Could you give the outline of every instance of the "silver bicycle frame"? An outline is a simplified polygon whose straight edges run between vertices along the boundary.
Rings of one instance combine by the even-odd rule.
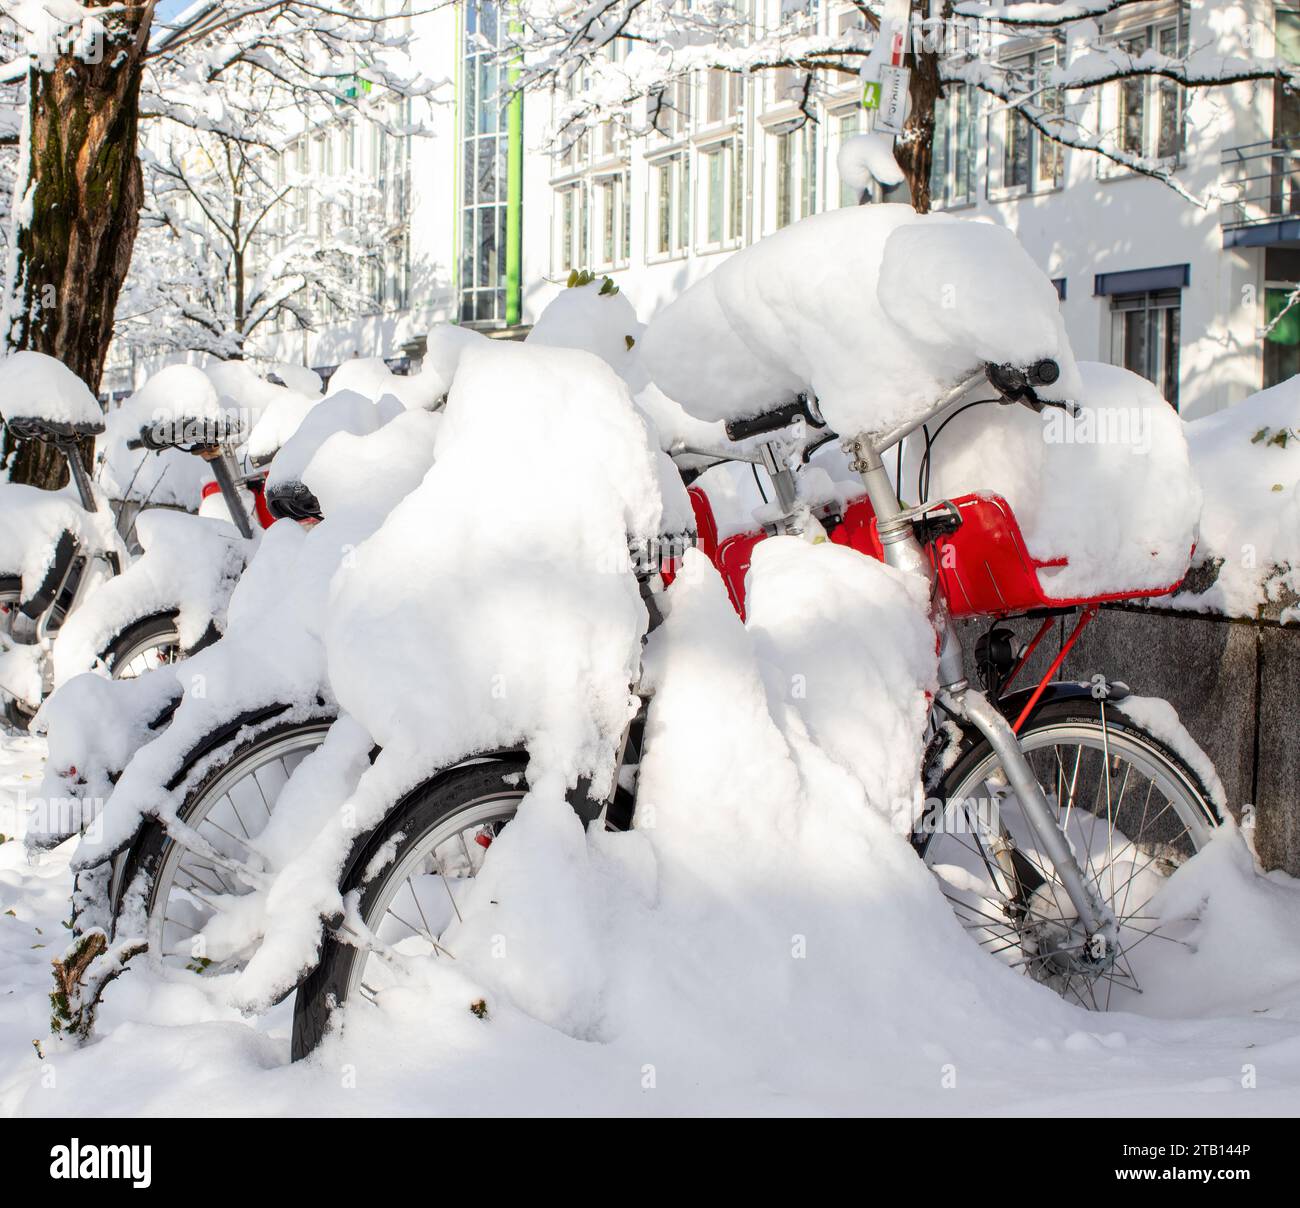
[[[985,694],[970,686],[965,677],[962,645],[940,593],[931,593],[934,600],[932,619],[939,636],[939,700],[950,712],[974,725],[990,744],[1014,790],[1043,853],[1051,862],[1085,932],[1085,955],[1100,962],[1116,951],[1117,925],[1112,911],[1088,882],[1023,753],[1011,725]],[[923,417],[884,434],[863,433],[845,443],[872,504],[885,561],[900,570],[921,575],[933,584],[936,570],[912,528],[913,518],[937,508],[936,504],[908,510],[901,505],[880,453],[942,412],[985,377],[982,369],[952,389]]]

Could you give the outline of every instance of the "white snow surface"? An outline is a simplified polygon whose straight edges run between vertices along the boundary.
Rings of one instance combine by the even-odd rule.
[[[444,413],[433,471],[356,552],[356,563],[335,579],[329,612],[330,677],[340,701],[397,760],[410,760],[416,774],[472,750],[527,742],[560,758],[566,779],[592,770],[607,776],[613,745],[622,731],[644,613],[627,566],[627,540],[655,538],[665,521],[657,452],[621,381],[594,357],[578,351],[496,342],[465,351]],[[415,685],[456,683],[464,694],[429,693]],[[381,646],[356,640],[365,631],[384,635]],[[675,513],[690,509],[679,479]],[[499,675],[507,677],[507,689],[494,694]],[[585,678],[600,668],[598,685]],[[579,667],[569,656],[583,650]]]
[[[117,551],[125,560],[126,552],[114,528],[112,514],[105,499],[94,514],[86,512],[70,486],[58,491],[48,491],[22,484],[0,482],[0,573],[19,576],[22,581],[23,598],[27,598],[40,587],[51,565],[56,544],[63,531],[71,532],[81,548],[91,553]]]
[[[1289,593],[1300,594],[1300,378],[1293,378],[1226,409],[1188,424],[1186,430],[1193,464],[1205,495],[1197,562],[1222,561],[1215,584],[1201,595],[1181,594],[1174,602],[1185,607],[1213,609],[1237,616],[1253,616],[1260,607]]]
[[[124,569],[123,573],[106,581],[71,614],[54,639],[53,652],[55,686],[97,666],[99,657],[111,640],[130,623],[162,612],[175,611],[181,645],[186,649],[196,644],[213,624],[221,630],[231,590],[256,542],[244,540],[230,523],[163,509],[147,509],[136,518],[136,533],[144,552]]]
[[[319,395],[314,397],[290,392],[271,404],[265,409],[250,433],[247,443],[247,453],[253,463],[259,465],[273,457],[301,426],[310,412],[322,401]]]
[[[856,190],[866,190],[875,181],[888,188],[903,183],[904,175],[893,156],[893,136],[870,131],[850,136],[842,140],[836,159],[838,172],[841,182]]]
[[[38,352],[25,350],[11,353],[0,359],[0,414],[12,419],[30,418],[63,423],[103,425],[103,412],[93,393],[74,372],[57,359]]]
[[[355,358],[343,362],[330,378],[329,391],[331,395],[344,391],[351,391],[377,402],[388,394],[399,400],[405,408],[430,410],[445,392],[446,387],[442,374],[437,371],[406,376],[394,374],[381,358]]]
[[[606,279],[600,278],[593,282],[564,289],[545,307],[527,337],[527,343],[544,346],[583,349],[597,356],[635,387],[642,383],[634,380],[638,355],[636,344],[643,330],[632,304],[622,292],[600,293]]]
[[[643,360],[657,386],[702,420],[730,419],[762,413],[807,390],[816,395],[830,427],[848,436],[865,431],[882,434],[924,415],[947,389],[988,362],[1028,364],[1050,356],[1060,363],[1061,377],[1043,396],[1072,399],[1081,389],[1053,286],[1006,229],[944,215],[918,215],[907,205],[875,205],[838,209],[801,220],[741,250],[663,309],[648,326],[642,341]]]
[[[460,358],[466,349],[479,345],[489,338],[482,333],[456,324],[437,324],[426,335],[426,348],[422,361],[421,375],[429,378],[435,403],[445,399],[453,381]]]
[[[301,481],[307,466],[321,446],[336,432],[349,432],[357,436],[374,431],[406,410],[392,393],[375,397],[378,401],[352,390],[341,388],[315,404],[292,433],[282,442],[268,472],[266,483],[268,489],[279,483]]]

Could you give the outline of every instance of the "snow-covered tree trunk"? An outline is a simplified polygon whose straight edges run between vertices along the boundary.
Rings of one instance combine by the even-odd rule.
[[[909,90],[911,107],[902,136],[895,140],[895,158],[908,183],[913,207],[920,213],[929,213],[931,206],[931,175],[935,129],[935,107],[942,90],[939,54],[928,40],[917,39],[907,58],[911,71]]]
[[[142,196],[141,170],[137,154],[137,127],[143,56],[153,15],[154,0],[125,9],[100,0],[85,7],[114,7],[102,21],[102,33],[61,50],[48,61],[33,58],[29,69],[26,163],[19,166],[23,183],[16,192],[16,279],[10,283],[12,302],[6,341],[10,349],[32,349],[58,358],[97,391],[112,334],[115,305],[130,263]],[[11,480],[49,488],[60,485],[67,475],[62,457],[39,442],[14,442],[6,430],[5,453]]]

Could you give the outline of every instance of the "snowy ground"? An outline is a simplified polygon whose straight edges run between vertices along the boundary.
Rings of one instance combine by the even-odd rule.
[[[48,1035],[49,960],[66,944],[70,843],[33,866],[18,841],[0,845],[0,1115],[514,1113],[1026,1113],[1293,1114],[1300,1105],[1300,887],[1286,877],[1255,874],[1239,834],[1227,833],[1181,874],[1181,892],[1205,900],[1195,955],[1177,949],[1168,972],[1182,988],[1153,996],[1152,1008],[1180,1018],[1099,1017],[1069,1008],[988,962],[991,988],[1005,994],[1012,1027],[988,1026],[985,989],[947,959],[945,942],[915,952],[896,992],[913,1000],[892,1003],[893,986],[836,974],[818,994],[820,1009],[782,1012],[766,1004],[722,1020],[734,1006],[727,967],[696,969],[702,985],[682,984],[679,969],[665,973],[674,984],[654,990],[682,1004],[672,1017],[604,1040],[580,1041],[507,1007],[480,1022],[453,993],[418,998],[352,1026],[306,1063],[289,1064],[287,1003],[255,1022],[218,1008],[193,986],[164,983],[141,962],[109,990],[95,1041],[79,1050]],[[19,830],[22,794],[39,781],[43,749],[36,739],[8,735],[0,746],[0,832]],[[918,983],[949,999],[917,1000]],[[786,987],[772,985],[772,999],[789,1001]],[[762,912],[758,900],[741,906],[741,914]],[[864,950],[876,944],[865,919]]]

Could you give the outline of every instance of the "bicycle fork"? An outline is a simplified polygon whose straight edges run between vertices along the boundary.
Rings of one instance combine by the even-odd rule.
[[[1118,926],[1113,913],[1088,881],[1023,752],[1011,726],[984,693],[970,687],[965,677],[962,647],[941,596],[935,592],[932,617],[939,639],[939,701],[954,714],[974,725],[990,745],[1020,803],[1038,846],[1050,862],[1077,916],[1084,935],[1083,955],[1090,964],[1103,967],[1117,955]],[[933,584],[936,569],[915,534],[912,519],[933,508],[903,509],[877,449],[864,435],[847,443],[855,471],[860,475],[876,515],[877,527],[885,562],[897,569],[920,574]]]

